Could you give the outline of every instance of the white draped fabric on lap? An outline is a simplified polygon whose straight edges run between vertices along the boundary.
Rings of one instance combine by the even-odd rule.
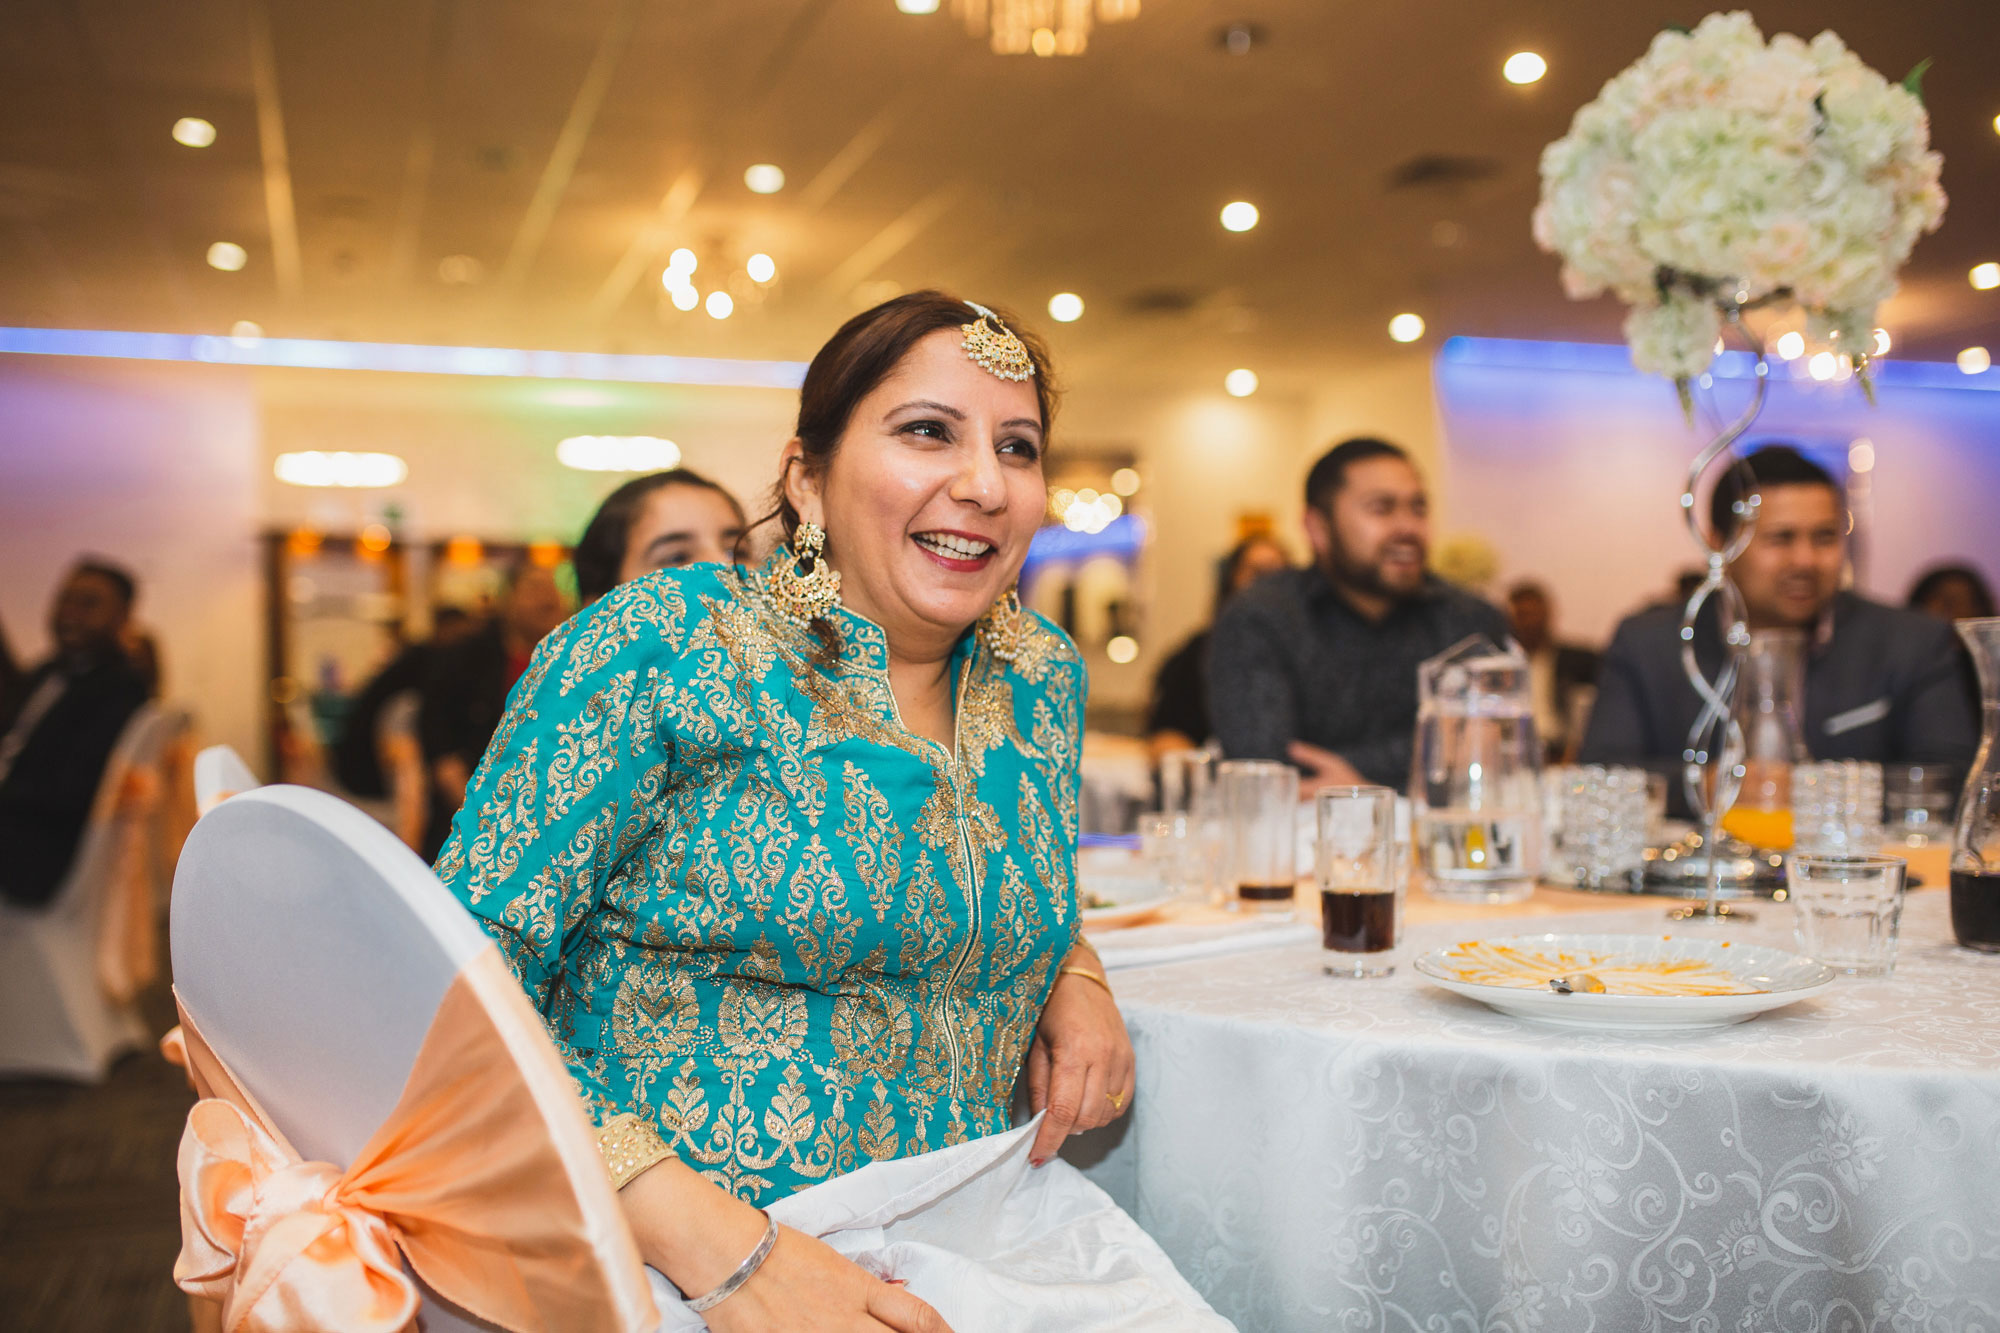
[[[1033,1169],[1027,1159],[1037,1121],[1000,1135],[909,1158],[874,1163],[780,1201],[769,1210],[780,1223],[815,1236],[872,1272],[902,1279],[959,1333],[1218,1333],[1232,1326],[1211,1312],[1135,1222],[1073,1167],[1059,1159]],[[654,1291],[671,1331],[704,1327],[657,1274]]]
[[[1890,980],[1842,980],[1825,996],[1733,1028],[1681,1034],[1617,1034],[1534,1026],[1422,984],[1406,967],[1386,982],[1326,978],[1316,948],[1294,948],[1118,973],[1119,991],[1137,1047],[1139,1075],[1132,1125],[1075,1155],[1102,1154],[1089,1173],[1159,1241],[1182,1273],[1223,1314],[1254,1330],[1522,1331],[2000,1329],[2000,959],[1952,948],[1942,890],[1909,896],[1899,966]],[[1523,929],[1659,933],[1668,928],[1656,906],[1612,915],[1419,929],[1418,948]],[[1790,947],[1790,908],[1763,904],[1758,923],[1726,937]]]

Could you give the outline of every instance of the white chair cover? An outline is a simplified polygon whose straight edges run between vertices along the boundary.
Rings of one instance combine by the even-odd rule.
[[[149,874],[154,813],[149,805],[124,798],[131,780],[149,783],[157,796],[161,755],[187,723],[185,715],[148,705],[135,712],[114,748],[99,785],[93,809],[64,884],[45,907],[29,909],[0,904],[0,1076],[44,1076],[86,1082],[100,1082],[117,1056],[144,1044],[149,1036],[128,994],[106,994],[129,986],[106,987],[99,956],[108,927],[123,932],[153,929],[150,892],[140,898],[116,892],[122,876]],[[140,911],[140,919],[111,921],[108,914]]]
[[[188,840],[176,877],[170,926],[176,995],[218,1057],[303,1158],[347,1166],[395,1105],[445,993],[471,957],[494,946],[415,855],[376,821],[327,793],[293,786],[265,786],[237,794],[204,816]],[[491,1328],[426,1291],[421,1316],[426,1333]],[[559,1111],[574,1114],[579,1142],[591,1141],[581,1105],[564,1102]],[[594,1152],[585,1166],[601,1181]]]

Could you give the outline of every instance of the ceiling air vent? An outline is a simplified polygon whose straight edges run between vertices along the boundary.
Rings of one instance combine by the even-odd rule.
[[[1174,316],[1187,314],[1198,306],[1203,298],[1200,292],[1183,288],[1154,288],[1135,293],[1126,300],[1126,308],[1130,314],[1145,316]]]
[[[1491,178],[1500,172],[1501,164],[1494,158],[1447,154],[1419,154],[1403,161],[1387,174],[1387,187],[1391,190],[1414,189],[1447,189],[1474,183]]]

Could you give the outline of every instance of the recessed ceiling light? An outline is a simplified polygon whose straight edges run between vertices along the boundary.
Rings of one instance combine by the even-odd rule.
[[[745,185],[753,192],[760,194],[773,194],[783,189],[785,182],[785,172],[775,164],[761,163],[747,167],[744,176]]]
[[[1135,494],[1141,485],[1141,476],[1135,469],[1128,467],[1116,469],[1112,475],[1111,484],[1115,493],[1121,496],[1129,497]]]
[[[1885,328],[1876,328],[1873,332],[1873,355],[1880,356],[1887,355],[1891,349],[1892,343],[1891,336]]]
[[[1220,219],[1222,226],[1227,230],[1240,233],[1249,231],[1257,225],[1259,220],[1259,212],[1254,204],[1244,201],[1236,201],[1228,204],[1221,210]]]
[[[174,123],[171,133],[173,139],[182,145],[197,148],[209,147],[216,139],[216,130],[208,120],[195,117],[182,117]]]
[[[1957,356],[1957,366],[1964,374],[1973,375],[1984,373],[1991,365],[1991,358],[1986,348],[1982,346],[1973,346],[1963,349]]]
[[[453,254],[440,260],[438,270],[440,279],[448,285],[471,285],[480,281],[485,273],[484,264],[475,257],[465,254]]]
[[[705,302],[705,309],[712,318],[719,320],[728,318],[733,311],[734,302],[731,296],[725,291],[718,290],[710,293]]]
[[[587,471],[646,472],[672,469],[681,463],[682,451],[673,441],[647,436],[604,436],[584,435],[565,438],[558,443],[556,451],[559,462],[570,468]]]
[[[1394,316],[1389,323],[1388,331],[1392,339],[1400,343],[1412,343],[1423,337],[1426,328],[1425,321],[1418,314],[1405,312]]]
[[[675,308],[682,311],[693,311],[700,303],[699,294],[692,284],[684,282],[669,286],[668,290],[671,301]]]
[[[915,15],[923,15],[935,13],[939,7],[939,0],[896,0],[896,7],[900,13]]]
[[[293,485],[312,487],[375,488],[398,485],[408,477],[408,467],[404,460],[397,455],[375,452],[337,452],[305,451],[280,453],[274,461],[274,475],[278,481]]]
[[[1969,273],[1970,284],[1977,290],[1990,290],[2000,286],[2000,263],[1992,262],[1983,262],[1973,267]]]
[[[1237,56],[1246,55],[1267,39],[1267,33],[1262,25],[1249,22],[1233,22],[1221,29],[1217,36],[1217,43],[1225,53]]]
[[[684,275],[690,275],[697,269],[697,258],[692,250],[682,247],[673,251],[669,258],[668,272]]]
[[[1121,634],[1113,637],[1107,641],[1105,650],[1108,658],[1113,662],[1119,664],[1127,664],[1135,660],[1138,655],[1139,646],[1136,640],[1130,636]]]
[[[1238,368],[1225,375],[1224,387],[1232,397],[1246,397],[1255,393],[1259,385],[1259,379],[1255,372],[1246,368]]]
[[[1805,347],[1804,335],[1795,330],[1781,335],[1775,344],[1775,350],[1780,359],[1787,361],[1794,360],[1804,353]]]
[[[219,241],[212,244],[207,250],[206,257],[208,264],[212,267],[225,272],[234,272],[242,269],[247,262],[247,252],[241,245],[226,241]]]
[[[1538,54],[1529,50],[1512,54],[1503,64],[1503,75],[1511,83],[1518,85],[1532,84],[1540,80],[1547,72],[1547,62]]]
[[[774,261],[768,254],[757,253],[750,256],[746,263],[746,271],[753,281],[760,283],[768,283],[776,277],[776,266]]]
[[[1848,457],[1850,469],[1856,472],[1868,472],[1873,470],[1876,460],[1876,449],[1868,438],[1858,438],[1851,443]]]
[[[1047,306],[1050,317],[1059,322],[1073,322],[1081,316],[1085,308],[1084,302],[1079,295],[1069,292],[1061,292],[1050,298]]]

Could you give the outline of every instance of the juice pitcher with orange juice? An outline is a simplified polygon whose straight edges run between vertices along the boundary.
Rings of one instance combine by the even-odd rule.
[[[1753,632],[1742,668],[1743,676],[1736,703],[1736,719],[1743,735],[1744,755],[1740,765],[1741,785],[1735,802],[1719,821],[1723,831],[1757,848],[1789,851],[1794,841],[1791,785],[1793,765],[1810,761],[1800,720],[1806,646],[1806,633],[1796,630],[1762,630]]]

